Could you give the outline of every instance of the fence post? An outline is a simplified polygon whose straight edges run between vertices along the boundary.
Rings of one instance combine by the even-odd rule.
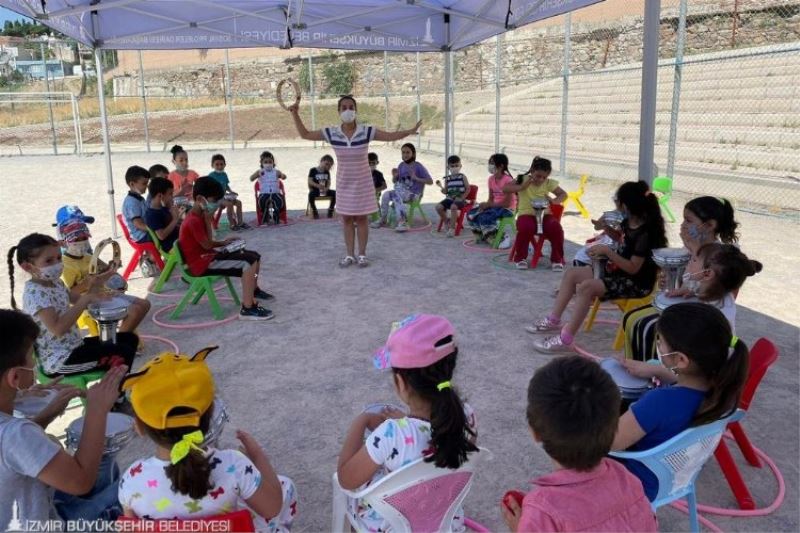
[[[562,98],[561,121],[560,144],[559,170],[562,177],[567,177],[566,165],[567,161],[566,151],[567,145],[568,121],[568,107],[569,85],[570,70],[571,50],[571,13],[565,14],[564,37],[564,52],[562,74]]]
[[[645,181],[651,186],[654,176],[654,154],[658,66],[658,55],[660,31],[660,0],[646,0],[644,8],[644,24],[641,98],[638,179]]]
[[[227,48],[224,52],[225,66],[225,96],[228,109],[230,142],[231,150],[235,150],[234,120],[231,90],[231,84],[229,64],[229,53]]]
[[[58,155],[57,141],[52,104],[50,89],[49,76],[47,66],[47,62],[45,54],[44,42],[40,42],[40,48],[42,59],[43,72],[44,76],[47,96],[49,118],[51,130],[54,155]]]
[[[147,152],[149,153],[151,149],[149,134],[148,111],[147,105],[146,90],[144,78],[143,61],[143,54],[141,50],[138,51],[139,67],[139,72],[140,86],[143,109],[143,120],[144,130]]]
[[[312,56],[310,53],[308,57],[309,80],[309,84],[311,104],[311,122],[312,130],[316,130],[316,124],[315,101],[315,93],[314,76],[313,69]],[[313,141],[313,145],[315,149],[317,146],[317,141]]]
[[[111,158],[111,153],[110,138],[106,108],[105,96],[104,92],[102,55],[100,49],[94,48],[95,65],[95,69],[98,81],[97,86],[100,111],[101,129],[105,167],[106,167],[107,189],[111,218],[112,235],[115,240],[120,237],[117,229],[116,210],[114,196],[114,192],[113,170]]]
[[[420,53],[416,52],[416,110],[416,114],[417,122],[421,121],[421,92],[420,85],[421,81],[420,70]],[[417,147],[421,149],[421,134],[418,128],[417,135]]]
[[[388,82],[388,52],[384,50],[383,65],[383,79],[384,89],[385,111],[385,126],[384,130],[387,131],[389,130],[389,105]]]
[[[73,95],[77,128],[77,132],[79,143],[79,154],[82,155],[84,154],[83,145],[82,130],[80,113],[79,104],[79,100]]]
[[[495,114],[494,137],[494,153],[500,153],[500,115],[501,77],[501,59],[502,61],[501,50],[502,34],[500,34],[496,37],[495,80]]]
[[[674,70],[674,77],[669,137],[667,165],[666,175],[674,179],[674,166],[675,162],[678,120],[682,79],[683,58],[685,45],[686,30],[687,0],[680,0],[678,32],[677,37]]]
[[[75,141],[75,148],[74,153],[80,155],[82,152],[80,145],[80,136],[78,122],[79,118],[78,115],[78,111],[75,94],[70,93],[70,98],[71,108],[73,120],[73,125]]]

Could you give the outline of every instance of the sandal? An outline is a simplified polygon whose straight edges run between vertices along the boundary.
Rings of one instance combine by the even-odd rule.
[[[339,265],[341,268],[345,268],[350,266],[356,263],[356,259],[352,256],[348,256],[350,255],[344,257],[344,258],[340,260]]]
[[[368,266],[369,266],[369,259],[364,255],[359,255],[357,261],[359,267],[364,268]]]

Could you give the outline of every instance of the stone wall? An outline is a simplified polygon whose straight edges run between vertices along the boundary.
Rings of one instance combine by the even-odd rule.
[[[800,2],[789,0],[748,0],[735,18],[730,6],[724,1],[691,3],[687,23],[686,55],[770,44],[800,42]],[[570,68],[572,72],[583,72],[641,61],[643,26],[642,17],[627,16],[613,21],[576,22],[572,27]],[[504,86],[533,82],[558,76],[562,73],[564,25],[556,24],[511,32],[502,37],[501,81]],[[145,71],[146,92],[150,96],[224,97],[224,66],[218,62],[200,66]],[[273,98],[278,80],[288,77],[299,79],[301,64],[308,56],[288,58],[268,55],[260,59],[231,63],[231,90],[236,97]],[[324,92],[326,83],[322,71],[323,65],[332,61],[352,61],[356,67],[356,83],[352,93],[363,96],[382,95],[384,91],[384,52],[314,52],[313,59],[316,94]],[[454,53],[454,77],[457,91],[484,90],[494,85],[496,46],[494,39]],[[389,53],[387,64],[388,92],[395,95],[409,95],[416,91],[416,55]],[[423,93],[441,93],[443,86],[444,64],[442,54],[420,54],[420,88]],[[671,6],[662,12],[660,53],[662,58],[674,57],[677,36],[677,6]],[[140,95],[138,71],[115,77],[114,90],[117,96]]]

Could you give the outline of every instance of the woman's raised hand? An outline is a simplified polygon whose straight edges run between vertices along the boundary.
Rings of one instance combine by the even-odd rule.
[[[296,103],[289,106],[288,106],[287,110],[292,114],[297,114],[299,111],[299,105],[300,104]]]

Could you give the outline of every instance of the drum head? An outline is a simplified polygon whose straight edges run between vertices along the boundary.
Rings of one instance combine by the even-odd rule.
[[[622,365],[619,361],[613,358],[605,358],[599,365],[609,374],[620,389],[624,389],[627,394],[636,390],[643,390],[648,388],[650,384],[650,380],[631,375]]]
[[[672,297],[665,295],[667,294],[663,292],[659,292],[656,296],[653,304],[655,308],[661,311],[673,305],[681,303],[696,302],[700,301],[696,298]]]
[[[128,431],[133,428],[134,421],[133,417],[120,413],[108,413],[107,418],[105,432],[105,437],[110,437],[120,433]],[[69,424],[67,431],[76,437],[82,435],[85,417],[80,417]]]

